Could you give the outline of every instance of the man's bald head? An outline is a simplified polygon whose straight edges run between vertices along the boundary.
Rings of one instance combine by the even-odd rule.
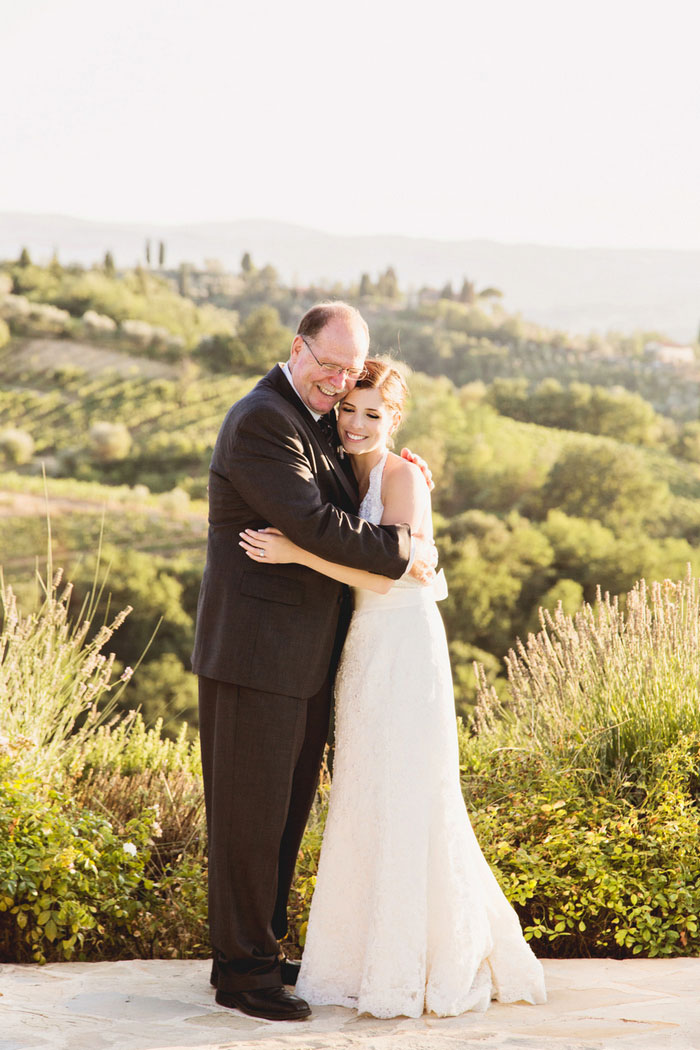
[[[365,333],[369,347],[369,331],[367,323],[357,309],[344,301],[326,301],[315,305],[308,310],[300,320],[297,332],[298,336],[310,339],[318,335],[324,327],[333,321],[340,320],[353,327],[357,326]]]

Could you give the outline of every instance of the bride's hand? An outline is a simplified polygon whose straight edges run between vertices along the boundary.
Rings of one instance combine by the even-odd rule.
[[[435,579],[438,556],[437,549],[433,541],[416,533],[413,538],[415,542],[414,559],[409,574],[424,585],[430,584]]]
[[[247,529],[239,534],[241,538],[240,544],[244,549],[249,558],[254,561],[278,564],[295,562],[298,549],[296,545],[275,528],[267,528],[260,530]]]

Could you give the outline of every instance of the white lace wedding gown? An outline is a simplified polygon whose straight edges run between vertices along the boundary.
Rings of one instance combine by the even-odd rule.
[[[491,1000],[545,1002],[543,969],[523,938],[517,916],[505,898],[476,841],[461,795],[453,691],[445,631],[434,599],[446,596],[405,576],[385,595],[359,589],[336,683],[336,745],[330,803],[297,991],[313,1005],[338,1004],[380,1017],[419,1016],[425,1011],[448,1016],[487,1008]],[[381,481],[386,455],[372,471],[369,490],[358,513],[376,524],[382,517]]]

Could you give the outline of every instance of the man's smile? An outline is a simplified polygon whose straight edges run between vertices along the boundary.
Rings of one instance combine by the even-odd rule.
[[[317,386],[320,391],[323,395],[328,397],[339,398],[343,396],[344,392],[344,388],[340,390],[337,390],[333,388],[326,388],[319,383]]]

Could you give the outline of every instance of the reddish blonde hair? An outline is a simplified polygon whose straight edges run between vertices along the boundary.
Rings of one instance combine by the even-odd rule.
[[[356,382],[355,389],[377,389],[388,409],[402,417],[408,393],[408,388],[402,375],[390,360],[378,358],[367,358],[364,365],[367,374]]]

